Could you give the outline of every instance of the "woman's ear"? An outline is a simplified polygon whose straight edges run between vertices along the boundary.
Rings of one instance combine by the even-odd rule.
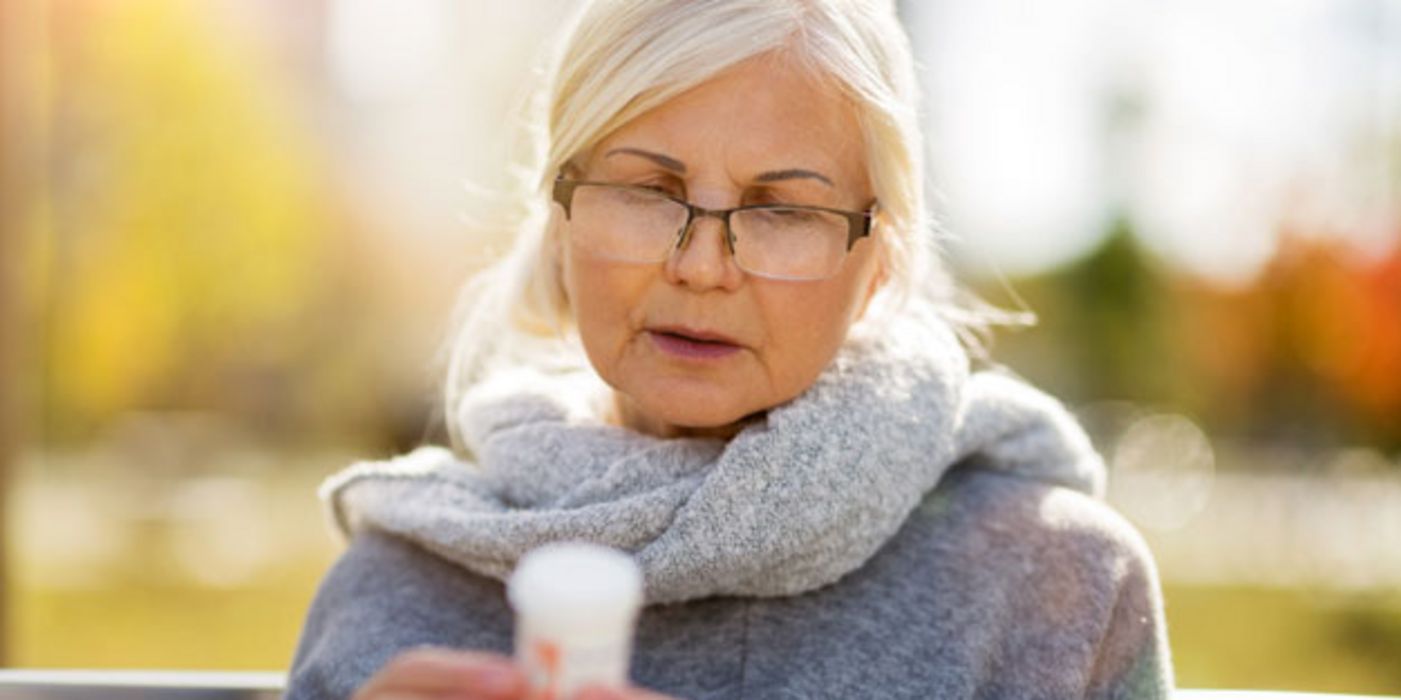
[[[564,219],[561,212],[557,211],[552,213],[551,220],[548,225],[547,239],[545,243],[550,273],[553,279],[555,290],[562,305],[562,311],[568,313],[571,308],[571,303],[566,266],[566,228]]]
[[[852,321],[859,321],[864,317],[873,299],[888,280],[888,274],[883,256],[877,263],[877,269],[868,283],[861,303]]]
[[[889,278],[889,266],[888,262],[889,252],[888,246],[883,239],[878,239],[879,248],[875,256],[875,269],[867,282],[862,299],[852,319],[853,323],[863,319],[872,301],[877,294],[885,285]]]

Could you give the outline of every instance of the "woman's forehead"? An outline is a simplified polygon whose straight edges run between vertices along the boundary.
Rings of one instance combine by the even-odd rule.
[[[855,108],[831,81],[819,80],[793,61],[762,56],[746,60],[622,125],[599,143],[586,158],[590,164],[612,167],[656,167],[684,174],[722,162],[751,176],[798,171],[818,173],[828,182],[850,186],[865,179],[864,153]]]

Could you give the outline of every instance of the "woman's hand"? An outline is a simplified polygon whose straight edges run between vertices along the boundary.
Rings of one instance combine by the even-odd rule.
[[[489,653],[462,651],[438,647],[419,647],[401,653],[389,661],[356,692],[352,700],[526,700],[528,688],[524,675],[509,657]]]
[[[676,700],[675,698],[634,686],[629,686],[625,688],[614,688],[603,686],[592,686],[584,688],[568,700]]]
[[[509,657],[488,653],[456,650],[438,647],[419,647],[401,653],[392,659],[355,693],[354,700],[530,700],[525,676]],[[636,687],[616,688],[593,686],[576,693],[570,700],[675,700],[670,697]]]

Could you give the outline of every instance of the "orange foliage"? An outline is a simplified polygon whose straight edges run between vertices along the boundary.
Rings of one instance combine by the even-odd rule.
[[[1188,321],[1189,336],[1203,340],[1191,348],[1193,360],[1215,386],[1217,396],[1240,396],[1255,402],[1268,400],[1273,384],[1289,381],[1311,386],[1333,402],[1340,403],[1360,419],[1393,435],[1401,433],[1401,300],[1401,245],[1395,245],[1384,256],[1366,255],[1340,240],[1286,236],[1276,257],[1252,286],[1241,290],[1225,290],[1197,284],[1187,291],[1194,310]]]

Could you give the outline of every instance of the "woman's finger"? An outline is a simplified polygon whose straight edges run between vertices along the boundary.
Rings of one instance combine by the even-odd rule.
[[[355,700],[377,700],[387,693],[416,693],[427,696],[453,694],[459,697],[479,697],[485,700],[504,700],[523,696],[526,686],[524,677],[507,656],[480,652],[462,651],[438,647],[419,647],[402,653],[390,660],[354,696]]]
[[[570,700],[676,700],[675,698],[643,688],[631,686],[621,688],[597,685],[586,687],[571,697]]]
[[[509,657],[490,653],[449,649],[440,647],[422,647],[401,653],[385,667],[394,669],[395,675],[408,681],[404,687],[430,689],[473,687],[502,694],[524,684],[524,678]]]

